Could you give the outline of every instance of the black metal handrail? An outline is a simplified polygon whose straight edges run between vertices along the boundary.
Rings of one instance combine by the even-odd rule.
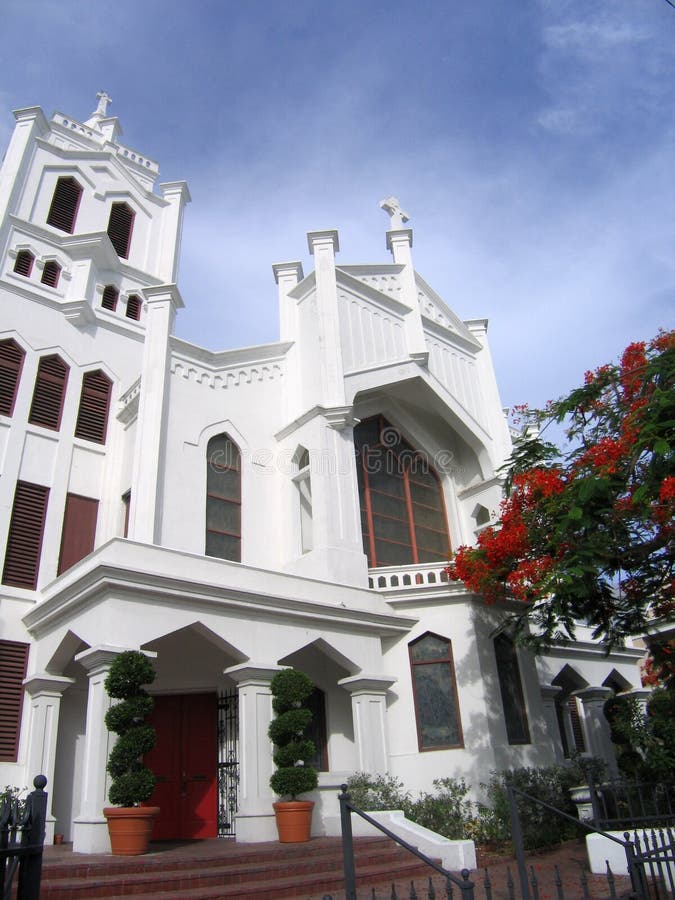
[[[35,790],[27,796],[24,807],[20,809],[16,800],[4,800],[0,806],[0,900],[9,900],[12,892],[12,883],[18,867],[17,900],[39,900],[47,805],[47,795],[44,789],[47,783],[45,775],[37,775],[33,782]]]
[[[612,827],[616,830],[627,827],[658,825],[665,826],[675,824],[675,785],[671,783],[654,783],[619,780],[607,780],[597,784],[589,772],[588,781],[594,821],[597,828],[608,828]]]
[[[453,885],[463,892],[459,895],[465,900],[474,900],[474,884],[469,879],[469,870],[465,868],[460,871],[461,879],[455,875],[417,849],[363,811],[356,807],[351,803],[346,784],[343,784],[339,795],[342,837],[343,861],[346,900],[356,900],[356,879],[351,818],[351,812],[355,813],[374,827],[429,866],[445,878],[447,887],[450,891]]]

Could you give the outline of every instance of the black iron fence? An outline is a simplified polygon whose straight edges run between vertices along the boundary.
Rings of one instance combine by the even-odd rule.
[[[633,829],[637,826],[646,826],[671,827],[675,825],[675,785],[668,783],[650,783],[613,780],[605,780],[601,783],[595,783],[589,774],[588,783],[593,813],[593,823],[596,828],[615,830],[626,828]]]
[[[22,804],[15,798],[3,799],[0,809],[0,900],[10,900],[14,876],[18,870],[18,878],[16,891],[16,900],[39,900],[47,805],[47,795],[44,789],[47,783],[46,777],[38,774],[33,783],[35,788]]]

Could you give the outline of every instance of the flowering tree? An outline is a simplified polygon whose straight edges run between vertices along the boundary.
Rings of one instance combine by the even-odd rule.
[[[595,636],[611,646],[621,642],[627,635],[644,632],[647,619],[673,612],[673,518],[675,504],[675,332],[660,332],[650,343],[631,343],[617,362],[586,373],[584,384],[542,410],[521,409],[526,425],[506,468],[506,489],[499,523],[480,532],[476,547],[460,547],[447,569],[448,575],[490,602],[505,598],[523,602],[522,610],[513,614],[513,624],[525,640],[542,645],[574,636],[575,622],[581,620],[593,627]],[[563,451],[541,437],[549,423],[564,424],[568,443]]]

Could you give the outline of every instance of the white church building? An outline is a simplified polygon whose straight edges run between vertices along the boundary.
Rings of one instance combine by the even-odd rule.
[[[35,107],[20,109],[0,175],[0,785],[28,786],[39,772],[48,776],[49,826],[82,853],[110,849],[102,809],[107,803],[106,672],[118,652],[132,648],[154,653],[157,745],[149,760],[158,780],[154,799],[161,808],[155,838],[230,836],[245,842],[274,839],[269,681],[282,666],[295,666],[313,678],[318,777],[313,832],[338,833],[337,787],[355,772],[392,773],[413,792],[431,789],[433,778],[463,777],[476,788],[496,768],[554,763],[579,752],[612,758],[601,703],[615,691],[638,690],[640,649],[627,647],[608,656],[589,639],[537,658],[515,646],[500,626],[504,615],[442,574],[453,548],[470,542],[497,516],[502,486],[496,473],[510,452],[510,435],[492,367],[485,319],[460,320],[414,268],[409,220],[394,197],[383,201],[383,259],[368,265],[342,262],[337,230],[308,232],[313,272],[292,261],[272,265],[279,303],[279,342],[226,350],[200,347],[175,337],[174,321],[184,305],[176,280],[183,213],[190,196],[185,182],[157,183],[158,163],[121,143],[118,119],[108,114],[109,97],[100,93],[96,111],[84,122]]]

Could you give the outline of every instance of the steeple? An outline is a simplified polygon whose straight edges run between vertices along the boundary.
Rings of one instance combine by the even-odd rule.
[[[86,122],[83,124],[98,131],[109,141],[115,142],[118,136],[122,134],[122,129],[117,118],[108,116],[107,111],[108,104],[112,102],[112,98],[108,95],[106,91],[100,91],[96,94],[97,100],[97,107]]]

